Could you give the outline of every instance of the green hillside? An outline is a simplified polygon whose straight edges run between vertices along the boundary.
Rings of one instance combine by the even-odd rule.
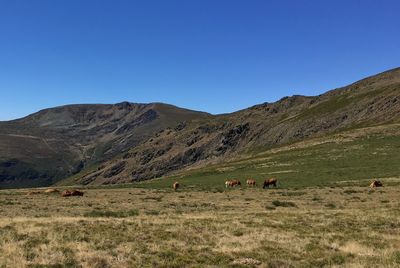
[[[241,179],[243,184],[247,178],[255,178],[260,185],[265,178],[276,177],[279,181],[279,188],[293,187],[324,186],[340,183],[345,183],[367,185],[372,178],[380,178],[390,184],[400,183],[400,124],[393,124],[352,130],[319,138],[312,139],[272,149],[252,155],[240,160],[191,171],[182,172],[178,175],[132,185],[136,187],[157,188],[171,187],[173,181],[177,180],[187,187],[198,187],[202,189],[223,189],[225,179]]]

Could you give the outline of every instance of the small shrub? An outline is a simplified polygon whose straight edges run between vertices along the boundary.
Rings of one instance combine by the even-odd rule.
[[[163,198],[163,196],[148,196],[141,199],[144,201],[149,200],[153,200],[159,202],[161,202]]]
[[[296,191],[298,192],[294,191],[296,192],[282,192],[281,195],[284,196],[301,196],[306,194],[306,192]]]
[[[325,204],[325,207],[332,209],[335,209],[336,207],[336,205],[332,203],[327,203],[329,204]]]
[[[352,194],[360,192],[352,189],[346,189],[348,190],[344,190],[343,193],[348,194]]]
[[[158,215],[161,213],[159,211],[153,210],[152,210],[145,211],[145,214],[148,215]]]
[[[296,207],[296,204],[293,202],[283,201],[275,200],[271,203],[275,206],[278,207]]]
[[[12,205],[17,204],[13,201],[9,200],[3,200],[5,201],[1,200],[0,201],[0,205]]]
[[[312,202],[313,201],[317,202],[322,200],[323,199],[317,196],[316,196],[312,198]]]
[[[234,230],[236,231],[233,231],[232,235],[233,233],[233,235],[238,237],[243,236],[244,232],[243,234],[243,231],[239,230]]]
[[[78,267],[78,263],[77,263],[75,255],[72,249],[67,247],[62,246],[62,247],[55,249],[63,254],[64,258],[64,263],[60,266],[63,267]]]
[[[84,214],[85,217],[105,217],[122,218],[136,216],[139,214],[138,210],[132,209],[134,210],[122,211],[107,211],[97,210],[93,210]]]
[[[333,255],[330,259],[330,264],[339,265],[340,265],[344,264],[346,259],[345,256],[337,254]]]
[[[223,193],[224,191],[224,189],[222,188],[216,188],[211,190],[213,191],[211,192],[216,193]]]
[[[93,257],[89,258],[89,261],[92,267],[99,268],[107,268],[112,267],[107,261],[106,259],[98,256]]]
[[[165,261],[167,261],[171,262],[175,260],[178,256],[176,252],[171,250],[167,250],[165,251],[160,252],[159,251],[158,256]]]

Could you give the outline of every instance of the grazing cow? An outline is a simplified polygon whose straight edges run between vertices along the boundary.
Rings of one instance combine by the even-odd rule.
[[[180,186],[178,182],[175,182],[173,185],[174,192],[175,190],[176,192],[179,187]]]
[[[253,179],[248,179],[246,182],[248,186],[254,186],[252,187],[256,186],[256,181]]]
[[[241,182],[238,180],[235,179],[230,181],[230,186],[233,187],[237,186],[241,186]]]
[[[277,179],[273,178],[269,179],[266,179],[264,182],[263,186],[264,190],[265,188],[269,188],[270,185],[274,185],[272,186],[277,187]]]
[[[229,187],[241,186],[241,182],[238,180],[226,180],[225,183],[226,188]]]
[[[63,197],[67,197],[71,196],[71,191],[67,190],[66,190],[62,192],[61,195]]]
[[[371,184],[370,185],[371,188],[382,187],[383,187],[383,185],[381,181],[377,180],[373,180]]]
[[[53,189],[47,189],[43,192],[46,193],[59,193],[59,190],[55,189],[51,188]]]
[[[74,190],[70,191],[69,190],[65,190],[61,195],[63,196],[61,197],[77,196],[83,196],[84,194],[84,192],[78,190]]]
[[[83,196],[84,194],[84,192],[77,190],[73,190],[71,194],[71,196]]]

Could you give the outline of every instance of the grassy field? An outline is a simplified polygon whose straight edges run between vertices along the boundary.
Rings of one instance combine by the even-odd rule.
[[[86,194],[82,197],[61,198],[59,194],[46,194],[26,195],[30,190],[0,190],[0,267],[400,267],[400,124],[351,130],[280,147],[250,152],[235,161],[186,171],[172,176],[133,184],[98,186],[83,189]],[[262,179],[271,177],[278,178],[278,188],[265,190],[261,188]],[[224,181],[228,179],[239,178],[244,187],[225,189]],[[372,178],[380,178],[386,187],[372,190],[368,186]],[[245,187],[245,178],[257,179],[258,187]],[[178,192],[173,192],[171,186],[174,181],[179,181],[182,186]]]
[[[184,187],[177,192],[167,189],[147,189],[133,188],[111,189],[87,189],[83,197],[62,198],[57,194],[46,194],[26,195],[29,190],[0,190],[0,267],[400,267],[400,178],[384,179],[385,187],[373,190],[359,184],[367,185],[368,181],[350,182],[330,187],[304,187],[299,189],[290,187],[264,190],[259,187],[200,191],[189,187]]]
[[[281,188],[298,188],[314,186],[331,186],[338,183],[342,185],[344,181],[351,181],[352,185],[357,184],[365,186],[365,182],[357,183],[361,180],[370,180],[374,178],[400,177],[400,123],[386,126],[381,126],[351,130],[327,136],[307,140],[281,147],[251,152],[246,156],[239,160],[222,164],[211,165],[203,168],[186,171],[176,175],[126,186],[120,185],[115,187],[169,188],[173,182],[177,180],[187,186],[202,190],[221,191],[224,186],[223,182],[227,179],[241,179],[243,184],[247,178],[254,178],[260,185],[265,178],[274,177],[278,179]]]

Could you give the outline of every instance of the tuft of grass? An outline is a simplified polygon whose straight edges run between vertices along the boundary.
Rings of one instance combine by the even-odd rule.
[[[327,208],[334,209],[336,208],[336,205],[333,203],[329,203],[325,204],[326,209]]]
[[[348,190],[344,190],[343,193],[348,194],[360,193],[362,191],[358,191],[351,189],[346,189]]]
[[[160,212],[156,210],[146,210],[145,213],[147,215],[160,215]]]
[[[293,191],[291,192],[285,192],[279,193],[283,196],[290,196],[288,197],[295,196],[301,196],[307,194],[306,192],[300,191]]]
[[[234,230],[232,234],[235,236],[239,237],[244,235],[244,232],[241,230]]]
[[[272,204],[276,207],[297,207],[295,203],[294,202],[284,201],[283,201],[276,200],[272,201]]]
[[[133,210],[123,211],[119,211],[99,210],[93,210],[84,214],[85,217],[103,217],[118,218],[122,218],[131,217],[139,215],[139,211],[135,209],[131,209]]]
[[[322,200],[322,198],[318,196],[314,196],[311,200],[315,202],[323,201]]]
[[[16,203],[14,201],[8,200],[0,200],[0,205],[13,205]]]
[[[163,198],[163,196],[147,196],[141,199],[144,201],[148,200],[152,200],[157,202],[161,202]]]

